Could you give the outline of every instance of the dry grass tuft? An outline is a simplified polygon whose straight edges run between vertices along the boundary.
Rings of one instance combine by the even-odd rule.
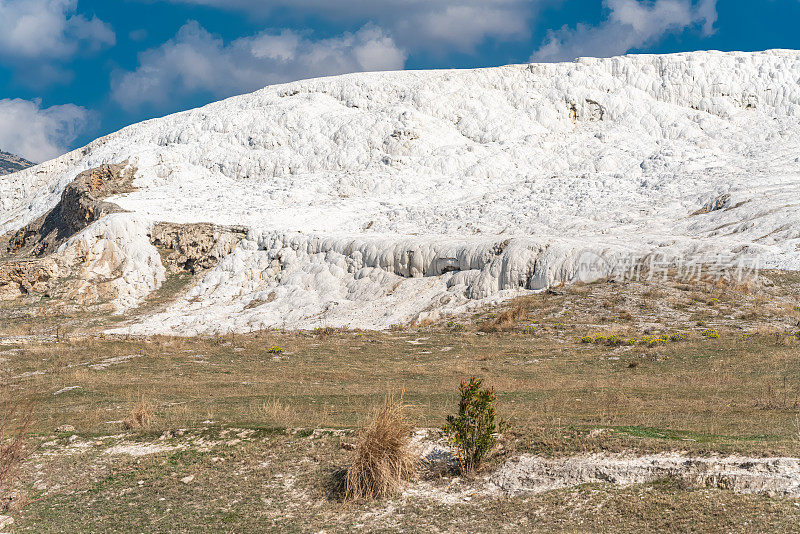
[[[403,481],[412,477],[416,471],[417,459],[410,449],[410,440],[412,427],[405,417],[405,405],[396,402],[392,399],[387,399],[384,404],[377,412],[371,422],[360,430],[352,464],[347,471],[344,482],[344,501],[353,501],[388,497],[397,492]]]
[[[290,405],[280,402],[277,398],[273,397],[264,401],[257,406],[256,413],[260,419],[264,419],[269,425],[281,428],[285,428],[289,426],[295,415],[295,411]]]
[[[152,422],[153,414],[153,406],[140,394],[135,405],[131,411],[129,418],[125,419],[123,423],[126,429],[130,430],[141,429],[145,429],[149,428]]]
[[[2,399],[0,399],[0,512],[5,511],[13,505],[11,491],[17,479],[21,465],[27,456],[26,441],[27,436],[32,420],[32,410],[13,398],[6,391],[2,391]]]
[[[524,299],[520,299],[513,302],[509,308],[498,314],[494,320],[485,323],[480,326],[480,330],[486,332],[498,332],[512,329],[517,323],[524,320],[528,317],[529,309],[527,304]]]

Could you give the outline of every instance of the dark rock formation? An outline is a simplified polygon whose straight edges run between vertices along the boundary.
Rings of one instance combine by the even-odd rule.
[[[8,174],[19,171],[32,166],[36,164],[18,156],[2,151],[0,151],[0,175]]]

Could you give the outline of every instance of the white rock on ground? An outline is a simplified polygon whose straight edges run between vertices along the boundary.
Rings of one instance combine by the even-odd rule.
[[[127,162],[136,169],[135,192],[108,198],[128,211],[96,222],[61,248],[86,255],[87,278],[99,278],[109,266],[125,273],[116,281],[120,311],[134,306],[164,280],[164,269],[146,237],[154,222],[208,222],[248,226],[249,236],[187,295],[164,312],[126,331],[186,333],[280,327],[349,326],[374,328],[466,309],[476,304],[576,278],[587,250],[617,259],[657,252],[678,256],[719,253],[757,258],[765,268],[800,269],[800,52],[777,50],[757,53],[704,52],[578,60],[574,63],[517,65],[485,69],[354,74],[278,85],[197,109],[133,125],[54,160],[0,178],[0,233],[17,229],[54,206],[63,188],[81,171],[106,163]]]
[[[640,484],[668,478],[682,481],[692,486],[727,489],[740,493],[766,494],[771,496],[800,497],[800,458],[755,458],[734,456],[724,457],[691,457],[676,453],[666,453],[641,456],[617,454],[591,454],[562,458],[544,458],[527,455],[506,462],[503,467],[490,477],[488,486],[490,490],[513,495],[528,493],[537,493],[589,483],[608,483],[620,485]]]

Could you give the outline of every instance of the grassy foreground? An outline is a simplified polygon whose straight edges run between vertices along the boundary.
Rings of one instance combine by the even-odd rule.
[[[393,500],[344,507],[330,492],[331,471],[346,464],[349,453],[340,446],[385,396],[402,394],[418,427],[439,427],[456,406],[458,382],[475,374],[497,389],[502,416],[514,425],[488,468],[517,453],[562,455],[585,451],[685,451],[800,456],[800,310],[796,296],[800,283],[796,276],[771,274],[755,286],[708,283],[657,282],[594,283],[521,298],[510,305],[439,324],[401,328],[384,333],[326,329],[296,333],[266,332],[203,338],[158,337],[130,339],[73,333],[63,340],[0,345],[0,355],[11,393],[34,407],[35,459],[26,466],[23,481],[28,501],[14,516],[21,531],[252,531],[425,530],[454,531],[618,530],[793,531],[800,518],[800,502],[709,490],[692,490],[664,482],[630,487],[588,486],[521,498],[470,497],[454,502],[412,493]],[[137,407],[153,413],[147,428],[126,430],[123,423]],[[157,445],[152,454],[109,454],[120,439],[133,448]],[[447,478],[419,482],[432,491],[460,482]],[[64,425],[73,425],[75,432],[55,432]]]

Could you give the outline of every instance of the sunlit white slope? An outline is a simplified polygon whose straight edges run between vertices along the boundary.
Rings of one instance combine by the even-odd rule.
[[[328,324],[375,327],[461,309],[467,304],[573,279],[580,252],[587,249],[615,257],[662,251],[674,255],[706,253],[748,254],[770,267],[800,269],[800,52],[770,51],[760,53],[701,52],[663,56],[645,55],[469,70],[353,74],[275,86],[193,110],[133,125],[61,158],[0,179],[0,230],[17,229],[54,205],[63,187],[83,169],[127,160],[136,170],[136,192],[111,199],[143,221],[200,222],[247,225],[249,237],[184,300],[140,328],[186,332],[283,326],[300,327]],[[705,206],[721,209],[690,216]]]

